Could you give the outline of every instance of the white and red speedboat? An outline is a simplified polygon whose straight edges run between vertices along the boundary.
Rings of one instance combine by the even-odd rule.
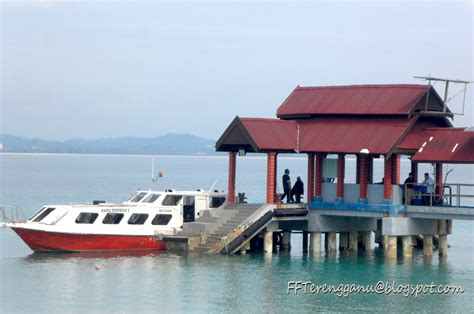
[[[226,194],[217,191],[209,192],[201,190],[191,191],[181,191],[170,190],[162,191],[140,190],[125,202],[116,204],[94,201],[92,205],[46,205],[42,207],[29,219],[25,221],[8,221],[3,224],[12,228],[33,251],[40,252],[50,252],[55,251],[72,252],[95,251],[131,251],[160,250],[165,249],[165,243],[159,240],[164,235],[175,235],[181,230],[183,223],[194,221],[200,214],[201,210],[210,210],[223,207],[226,200]]]

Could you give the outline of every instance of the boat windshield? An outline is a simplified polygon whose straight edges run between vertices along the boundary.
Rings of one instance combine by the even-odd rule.
[[[149,195],[145,197],[142,201],[144,203],[153,203],[159,198],[161,194],[156,194],[150,193],[152,194],[147,194]]]
[[[138,202],[144,198],[148,193],[146,192],[139,192],[137,193],[132,197],[127,201],[129,202]]]

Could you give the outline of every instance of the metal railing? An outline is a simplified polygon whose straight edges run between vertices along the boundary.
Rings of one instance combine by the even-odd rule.
[[[470,206],[474,207],[474,184],[456,184],[452,183],[446,184],[434,184],[430,186],[424,184],[408,183],[404,185],[404,194],[403,196],[405,205],[434,206],[448,206],[453,207]]]
[[[19,207],[11,205],[0,205],[0,227],[4,227],[6,223],[25,222],[26,220],[22,209]]]

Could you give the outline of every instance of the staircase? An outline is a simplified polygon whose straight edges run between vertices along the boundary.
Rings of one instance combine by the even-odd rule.
[[[228,204],[224,210],[228,214],[228,218],[223,219],[220,221],[216,222],[216,226],[212,232],[206,237],[202,244],[198,245],[193,251],[203,253],[210,253],[221,246],[222,242],[222,238],[226,236],[239,226],[243,222],[252,214],[259,209],[263,205],[259,204]]]

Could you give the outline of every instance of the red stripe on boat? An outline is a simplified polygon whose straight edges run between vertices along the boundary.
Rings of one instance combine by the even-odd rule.
[[[60,251],[69,252],[92,251],[134,251],[157,250],[165,250],[165,242],[155,240],[153,236],[137,236],[115,235],[79,234],[50,232],[14,227],[11,227],[33,251]]]

